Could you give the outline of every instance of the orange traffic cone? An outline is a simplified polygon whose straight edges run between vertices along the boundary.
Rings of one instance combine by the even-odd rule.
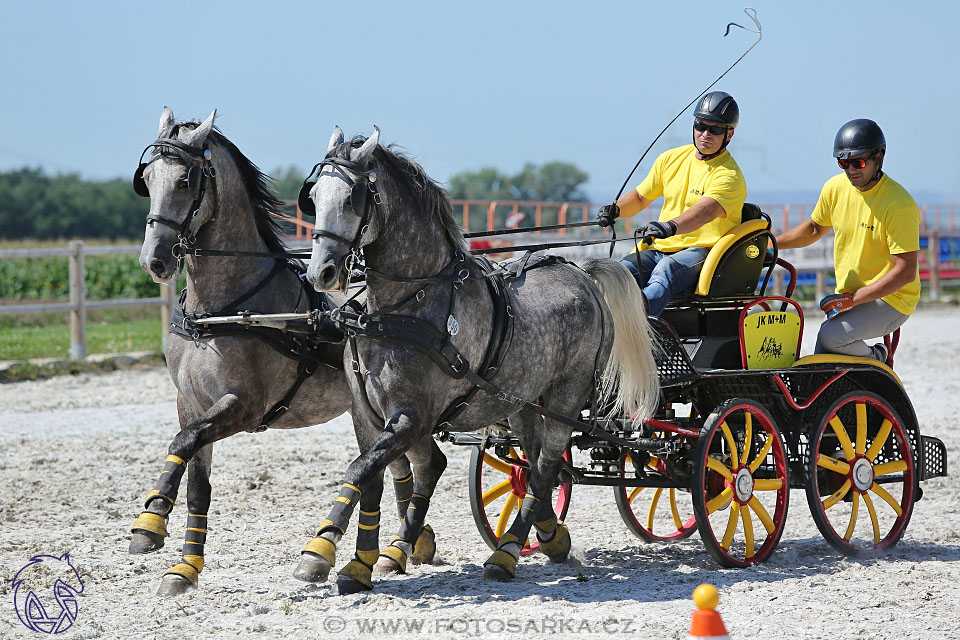
[[[720,615],[715,610],[719,600],[718,590],[712,585],[708,584],[701,584],[694,591],[692,597],[698,608],[693,614],[692,622],[689,636],[690,640],[730,640]]]

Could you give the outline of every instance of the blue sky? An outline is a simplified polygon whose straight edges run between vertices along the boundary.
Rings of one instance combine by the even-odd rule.
[[[27,165],[97,179],[131,175],[142,148],[154,139],[162,106],[169,105],[179,119],[203,118],[216,106],[221,130],[266,171],[291,164],[306,169],[320,158],[335,123],[351,134],[382,128],[382,140],[404,146],[436,180],[489,165],[511,173],[527,162],[570,161],[590,174],[587,190],[595,200],[611,200],[643,150],[670,119],[733,62],[756,37],[739,29],[723,38],[726,22],[748,23],[741,2],[563,2],[255,2],[0,2],[1,171]],[[960,131],[957,35],[960,2],[833,2],[754,0],[765,37],[717,87],[734,95],[741,106],[741,124],[730,148],[744,171],[751,194],[816,194],[824,181],[839,170],[829,154],[836,130],[847,120],[865,116],[879,122],[889,140],[885,170],[924,203],[960,203]],[[686,113],[663,137],[631,182],[639,182],[659,151],[689,142],[691,118]]]

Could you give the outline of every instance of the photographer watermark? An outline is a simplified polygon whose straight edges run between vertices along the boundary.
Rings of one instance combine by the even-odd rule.
[[[12,581],[14,605],[18,617],[25,626],[33,631],[48,634],[59,634],[70,628],[76,620],[79,610],[77,596],[83,592],[84,586],[79,574],[70,561],[69,553],[65,553],[61,556],[39,555],[31,557],[27,564],[20,569]]]
[[[598,619],[555,616],[521,617],[517,616],[503,617],[466,617],[425,619],[421,617],[407,616],[347,619],[339,616],[329,616],[322,621],[321,626],[326,633],[341,633],[426,634],[451,633],[472,636],[491,633],[542,634],[607,634],[636,632],[638,628],[634,618],[612,618]]]

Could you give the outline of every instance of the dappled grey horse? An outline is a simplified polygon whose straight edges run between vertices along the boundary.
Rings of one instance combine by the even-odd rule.
[[[204,564],[204,547],[211,490],[209,479],[213,443],[235,434],[271,428],[289,429],[324,423],[349,410],[351,397],[343,372],[343,345],[336,334],[331,341],[311,341],[277,329],[223,325],[207,328],[197,322],[204,316],[232,315],[244,309],[264,313],[304,312],[325,304],[341,304],[345,298],[335,294],[324,303],[301,279],[302,265],[277,257],[228,257],[191,255],[194,242],[205,249],[272,254],[285,252],[278,220],[271,214],[282,206],[269,189],[268,178],[214,127],[215,111],[202,123],[175,123],[172,111],[165,107],[161,116],[158,137],[135,174],[134,186],[138,193],[151,199],[140,263],[155,281],[172,285],[185,265],[187,285],[165,352],[169,372],[178,391],[177,404],[181,430],[171,443],[161,477],[132,529],[130,553],[142,553],[163,547],[167,522],[185,469],[189,468],[187,495],[188,512],[182,561],[165,573],[157,595],[175,595],[195,586]],[[391,466],[401,518],[405,512],[413,485],[409,462],[401,457]],[[432,532],[427,531],[421,548],[424,561],[432,560]]]
[[[362,257],[369,289],[364,310],[342,309],[333,313],[351,335],[345,356],[353,399],[353,417],[362,454],[347,469],[337,502],[302,553],[295,575],[305,580],[324,581],[335,562],[335,551],[357,505],[361,514],[355,557],[339,570],[337,583],[340,594],[372,589],[372,566],[380,553],[402,566],[419,534],[445,461],[431,445],[434,429],[454,432],[478,430],[507,418],[529,461],[528,490],[515,519],[484,566],[487,579],[513,579],[522,543],[534,526],[542,550],[552,561],[563,561],[571,550],[567,526],[557,522],[549,498],[557,480],[561,456],[576,426],[552,416],[576,419],[596,389],[637,422],[652,413],[659,395],[658,379],[640,293],[628,271],[613,260],[589,260],[579,267],[558,258],[544,260],[506,279],[488,274],[494,266],[471,257],[446,195],[414,162],[378,144],[379,133],[345,143],[340,129],[335,128],[315,183],[305,182],[300,208],[315,207],[316,225],[307,278],[318,290],[344,290],[349,273]],[[384,467],[405,453],[414,467],[414,493],[398,535],[379,553],[379,511]],[[519,408],[534,409],[538,398],[548,415],[542,417]]]

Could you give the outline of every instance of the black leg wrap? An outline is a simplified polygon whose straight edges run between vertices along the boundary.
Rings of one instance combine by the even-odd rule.
[[[410,499],[413,493],[413,474],[411,473],[405,477],[400,479],[393,479],[394,486],[398,511],[401,521],[405,518],[408,508]]]
[[[361,493],[359,489],[353,485],[345,483],[342,486],[334,506],[331,510],[326,520],[320,525],[319,533],[323,533],[326,529],[336,529],[343,535],[348,525],[354,509],[359,501]]]
[[[357,545],[358,551],[367,551],[371,550],[379,552],[379,533],[380,511],[370,512],[366,512],[361,509],[359,515]]]
[[[186,462],[177,456],[172,455],[168,455],[159,479],[154,490],[150,492],[145,503],[145,507],[149,507],[150,502],[155,499],[161,499],[167,502],[172,506],[175,504],[182,477],[186,469]]]
[[[409,506],[398,533],[398,537],[405,541],[412,543],[416,542],[424,525],[429,505],[429,499],[425,496],[415,493],[412,494]]]
[[[189,514],[187,520],[184,545],[182,551],[182,556],[203,556],[205,540],[207,533],[207,516],[199,514]]]

